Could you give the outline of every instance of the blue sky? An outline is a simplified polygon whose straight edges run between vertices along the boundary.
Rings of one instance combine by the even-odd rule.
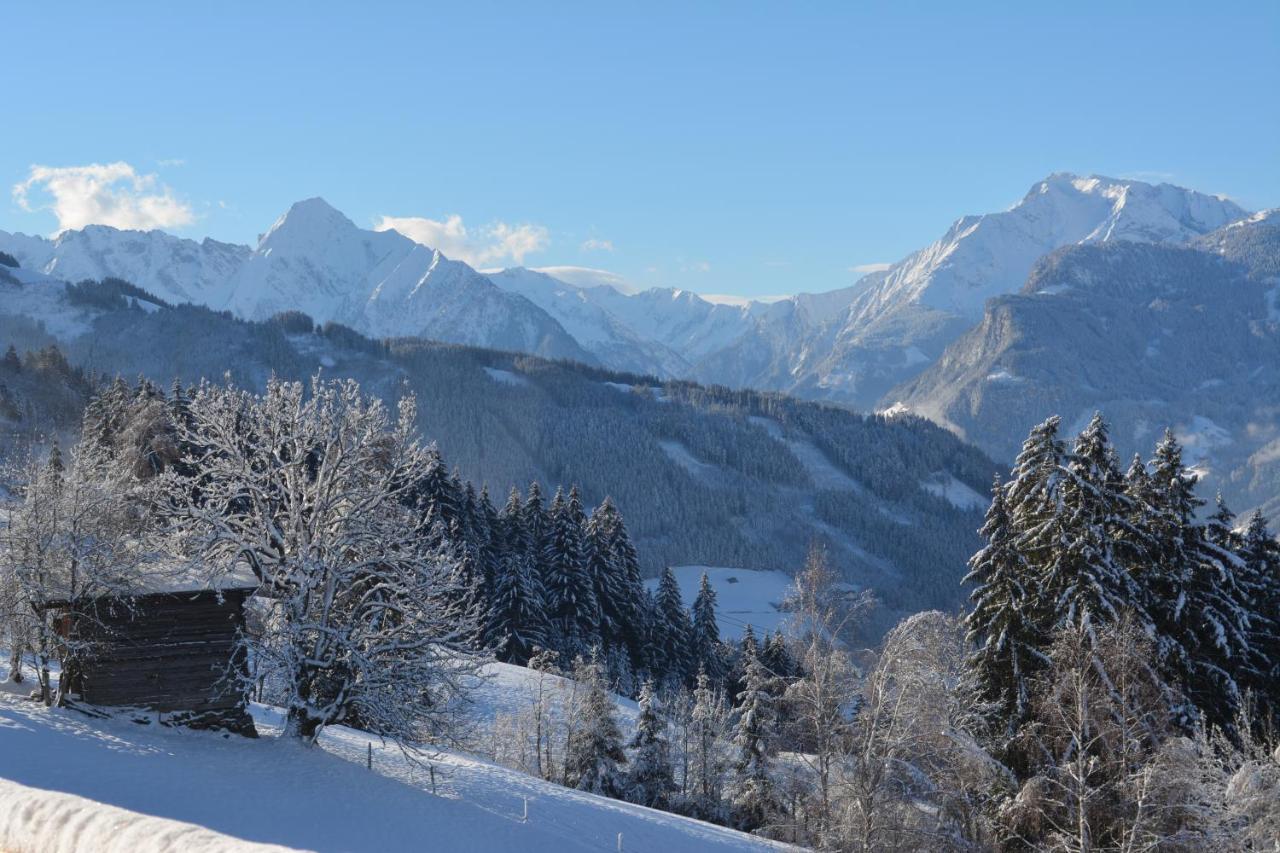
[[[1167,181],[1231,196],[1250,209],[1280,204],[1280,2],[1177,3],[1143,3],[485,3],[7,4],[0,36],[4,46],[0,168],[0,228],[45,234],[92,220],[162,225],[178,234],[252,243],[291,202],[320,194],[362,226],[409,218],[444,249],[484,265],[580,265],[613,270],[639,284],[751,295],[829,289],[854,282],[858,266],[894,260],[935,238],[959,215],[1007,208],[1038,179],[1059,169]]]

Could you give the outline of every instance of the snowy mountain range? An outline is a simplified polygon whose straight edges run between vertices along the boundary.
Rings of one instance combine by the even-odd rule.
[[[1056,174],[1035,185],[1021,201],[1005,212],[960,218],[940,240],[849,288],[770,301],[715,302],[688,291],[660,288],[630,293],[610,274],[576,268],[510,269],[482,274],[396,232],[363,230],[318,197],[295,204],[251,247],[98,226],[65,232],[53,239],[0,232],[0,246],[27,267],[67,281],[112,276],[125,279],[173,303],[192,302],[258,320],[286,310],[303,310],[319,322],[335,321],[377,337],[417,336],[577,360],[621,370],[728,385],[780,390],[872,408],[889,388],[918,374],[953,341],[979,321],[987,298],[1017,291],[1037,258],[1065,245],[1120,241],[1181,245],[1249,214],[1228,200],[1164,184]]]
[[[1238,511],[1260,505],[1275,517],[1280,507],[1280,220],[1272,211],[1229,226],[1183,246],[1121,242],[1066,247],[1039,260],[1019,292],[990,299],[980,322],[950,345],[922,374],[890,392],[902,406],[948,427],[999,458],[1011,459],[1029,428],[1050,413],[1062,415],[1064,429],[1079,429],[1099,409],[1109,418],[1119,450],[1149,454],[1164,428],[1172,426],[1185,448],[1186,459],[1206,481],[1205,494],[1221,491]]]

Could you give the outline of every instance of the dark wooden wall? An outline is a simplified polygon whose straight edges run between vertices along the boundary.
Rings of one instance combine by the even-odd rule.
[[[78,684],[74,688],[88,704],[111,706],[141,706],[164,712],[181,711],[199,713],[229,711],[243,708],[245,699],[239,684],[228,676],[231,667],[243,672],[244,661],[237,645],[238,632],[244,627],[244,591],[164,593],[136,597],[129,602],[99,602],[92,617],[77,619],[76,634],[94,640],[91,653],[79,663]]]

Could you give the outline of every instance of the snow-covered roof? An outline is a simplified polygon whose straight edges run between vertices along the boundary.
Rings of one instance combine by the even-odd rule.
[[[259,580],[246,562],[240,560],[228,568],[211,567],[198,560],[182,561],[160,561],[142,566],[140,584],[130,589],[133,594],[176,593],[241,589],[251,589],[259,586]]]

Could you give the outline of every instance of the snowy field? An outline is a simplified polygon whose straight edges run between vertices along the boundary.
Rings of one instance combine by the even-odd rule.
[[[73,711],[50,709],[0,689],[0,776],[21,785],[67,793],[135,812],[196,825],[241,839],[317,851],[616,851],[620,832],[624,851],[682,851],[780,849],[775,845],[726,829],[637,806],[566,789],[458,752],[439,751],[412,761],[391,744],[340,726],[325,730],[316,749],[276,739],[281,720],[276,710],[256,705],[252,710],[262,738],[257,740],[90,717]],[[481,715],[500,713],[523,675],[503,671],[475,696]],[[58,829],[64,842],[78,831],[113,826],[112,837],[126,830],[82,804],[69,810],[74,826]],[[17,850],[101,850],[107,846],[88,837],[55,847],[50,838],[25,848],[8,839]],[[0,809],[33,800],[31,792],[7,787]],[[211,846],[127,847],[131,850],[235,850],[210,842]],[[168,827],[180,839],[182,828]],[[374,769],[365,769],[370,752]]]
[[[693,565],[673,568],[685,606],[691,606],[698,593],[702,575],[706,573],[717,596],[717,621],[722,637],[727,640],[740,639],[749,623],[759,638],[783,626],[789,616],[779,608],[794,589],[794,579],[779,571],[763,571]],[[658,579],[649,579],[645,584],[651,591],[657,591]]]

